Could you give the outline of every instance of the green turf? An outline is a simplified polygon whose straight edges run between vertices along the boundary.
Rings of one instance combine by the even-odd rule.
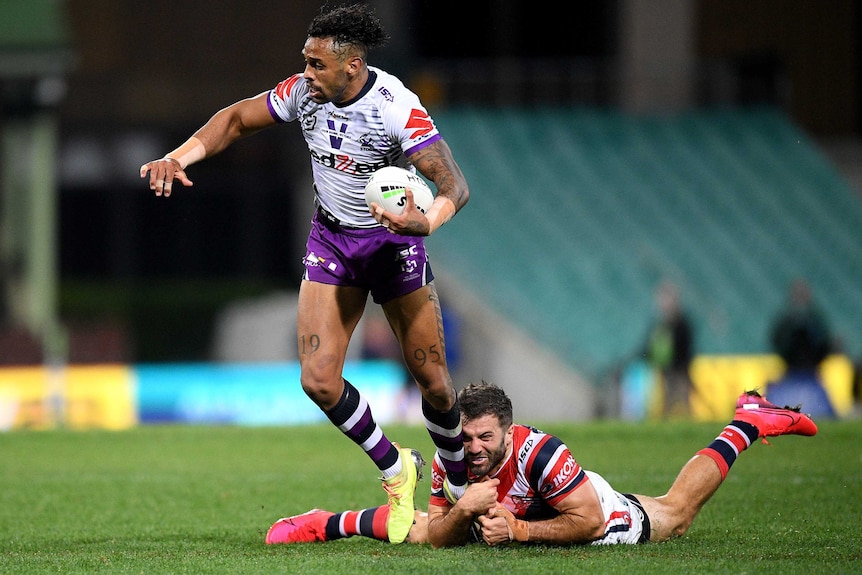
[[[477,545],[449,550],[433,550],[428,546],[392,545],[360,538],[322,544],[266,547],[263,543],[264,532],[275,519],[319,507],[337,510],[367,508],[386,501],[371,463],[331,426],[276,428],[145,426],[126,432],[15,432],[0,434],[0,574],[56,573],[171,573],[424,574],[521,573],[767,573],[771,575],[862,573],[862,421],[822,423],[816,438],[782,437],[765,446],[757,443],[740,458],[723,486],[684,538],[659,545],[566,548],[536,547],[489,548]],[[720,425],[684,423],[640,424],[602,423],[544,425],[545,430],[561,435],[582,465],[603,474],[618,490],[655,494],[664,493],[682,464],[720,431]],[[424,430],[417,427],[387,426],[390,439],[433,453]],[[420,484],[419,493],[427,495],[428,478]]]

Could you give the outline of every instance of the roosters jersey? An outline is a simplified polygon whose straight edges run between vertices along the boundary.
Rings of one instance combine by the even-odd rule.
[[[298,120],[310,152],[315,190],[315,200],[345,225],[353,227],[374,227],[378,225],[369,212],[364,195],[364,187],[373,172],[385,166],[394,165],[414,170],[407,160],[408,155],[441,138],[435,125],[415,94],[406,88],[398,78],[374,67],[369,67],[369,79],[357,97],[339,106],[331,102],[319,104],[310,99],[308,86],[300,73],[281,82],[269,92],[268,103],[270,112],[277,123]]]
[[[574,459],[566,445],[558,438],[531,427],[515,424],[512,450],[498,471],[491,477],[500,479],[497,500],[517,518],[528,520],[548,519],[559,514],[552,506],[587,481],[587,474]],[[439,455],[435,455],[432,466],[431,505],[448,506],[443,490],[445,474]]]
[[[527,426],[515,425],[512,451],[493,477],[499,479],[497,501],[519,519],[528,520],[551,519],[559,514],[553,506],[575,490],[586,485],[591,486],[599,500],[605,520],[605,535],[589,544],[596,545],[645,543],[649,536],[649,520],[636,498],[616,492],[599,474],[582,469],[563,442],[556,437]],[[449,506],[443,490],[446,473],[436,453],[432,465],[431,505],[443,507]],[[471,535],[478,541],[482,537],[474,530]]]

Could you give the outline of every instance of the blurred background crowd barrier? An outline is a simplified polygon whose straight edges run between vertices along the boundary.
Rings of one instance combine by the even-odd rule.
[[[659,417],[663,367],[649,362],[645,342],[655,319],[655,287],[671,281],[678,290],[691,334],[689,417],[724,417],[739,389],[772,384],[786,368],[769,338],[791,282],[807,281],[829,330],[829,356],[817,373],[838,417],[858,412],[862,347],[862,96],[858,47],[862,41],[862,8],[853,0],[623,0],[565,4],[550,10],[522,0],[483,2],[373,0],[393,40],[369,62],[396,74],[422,98],[457,158],[473,190],[468,207],[428,242],[445,312],[455,387],[484,378],[505,386],[524,420]],[[306,28],[321,2],[150,0],[145,11],[133,0],[0,0],[0,423],[5,427],[120,427],[150,420],[157,389],[175,389],[176,407],[155,408],[184,421],[302,422],[306,409],[295,371],[294,303],[312,206],[307,152],[295,125],[258,134],[190,170],[195,187],[158,201],[138,177],[139,165],[175,147],[222,106],[272,87],[304,66],[300,54]],[[369,393],[379,386],[385,417],[402,418],[403,373],[389,357],[385,374],[370,365]],[[268,395],[283,415],[264,408],[256,419],[217,405],[254,405]],[[362,372],[364,331],[360,329],[350,358]]]

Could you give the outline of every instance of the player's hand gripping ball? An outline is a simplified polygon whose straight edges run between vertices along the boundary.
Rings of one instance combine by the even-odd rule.
[[[369,208],[373,202],[381,206],[387,211],[397,215],[402,213],[407,203],[406,199],[405,188],[409,188],[413,194],[414,204],[423,213],[427,213],[434,200],[434,196],[430,188],[420,176],[408,170],[394,166],[387,166],[373,173],[365,188],[365,198]]]

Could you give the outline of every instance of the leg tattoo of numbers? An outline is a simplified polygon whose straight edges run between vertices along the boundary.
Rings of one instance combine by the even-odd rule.
[[[445,356],[445,340],[444,335],[442,313],[438,297],[435,286],[430,284],[431,291],[428,299],[434,303],[439,345],[433,343],[427,350],[423,348],[416,348],[413,352],[413,356],[421,368],[426,362],[439,363]]]
[[[316,334],[312,334],[308,336],[302,334],[299,338],[299,351],[300,355],[312,354],[318,350],[320,346],[320,336]]]

